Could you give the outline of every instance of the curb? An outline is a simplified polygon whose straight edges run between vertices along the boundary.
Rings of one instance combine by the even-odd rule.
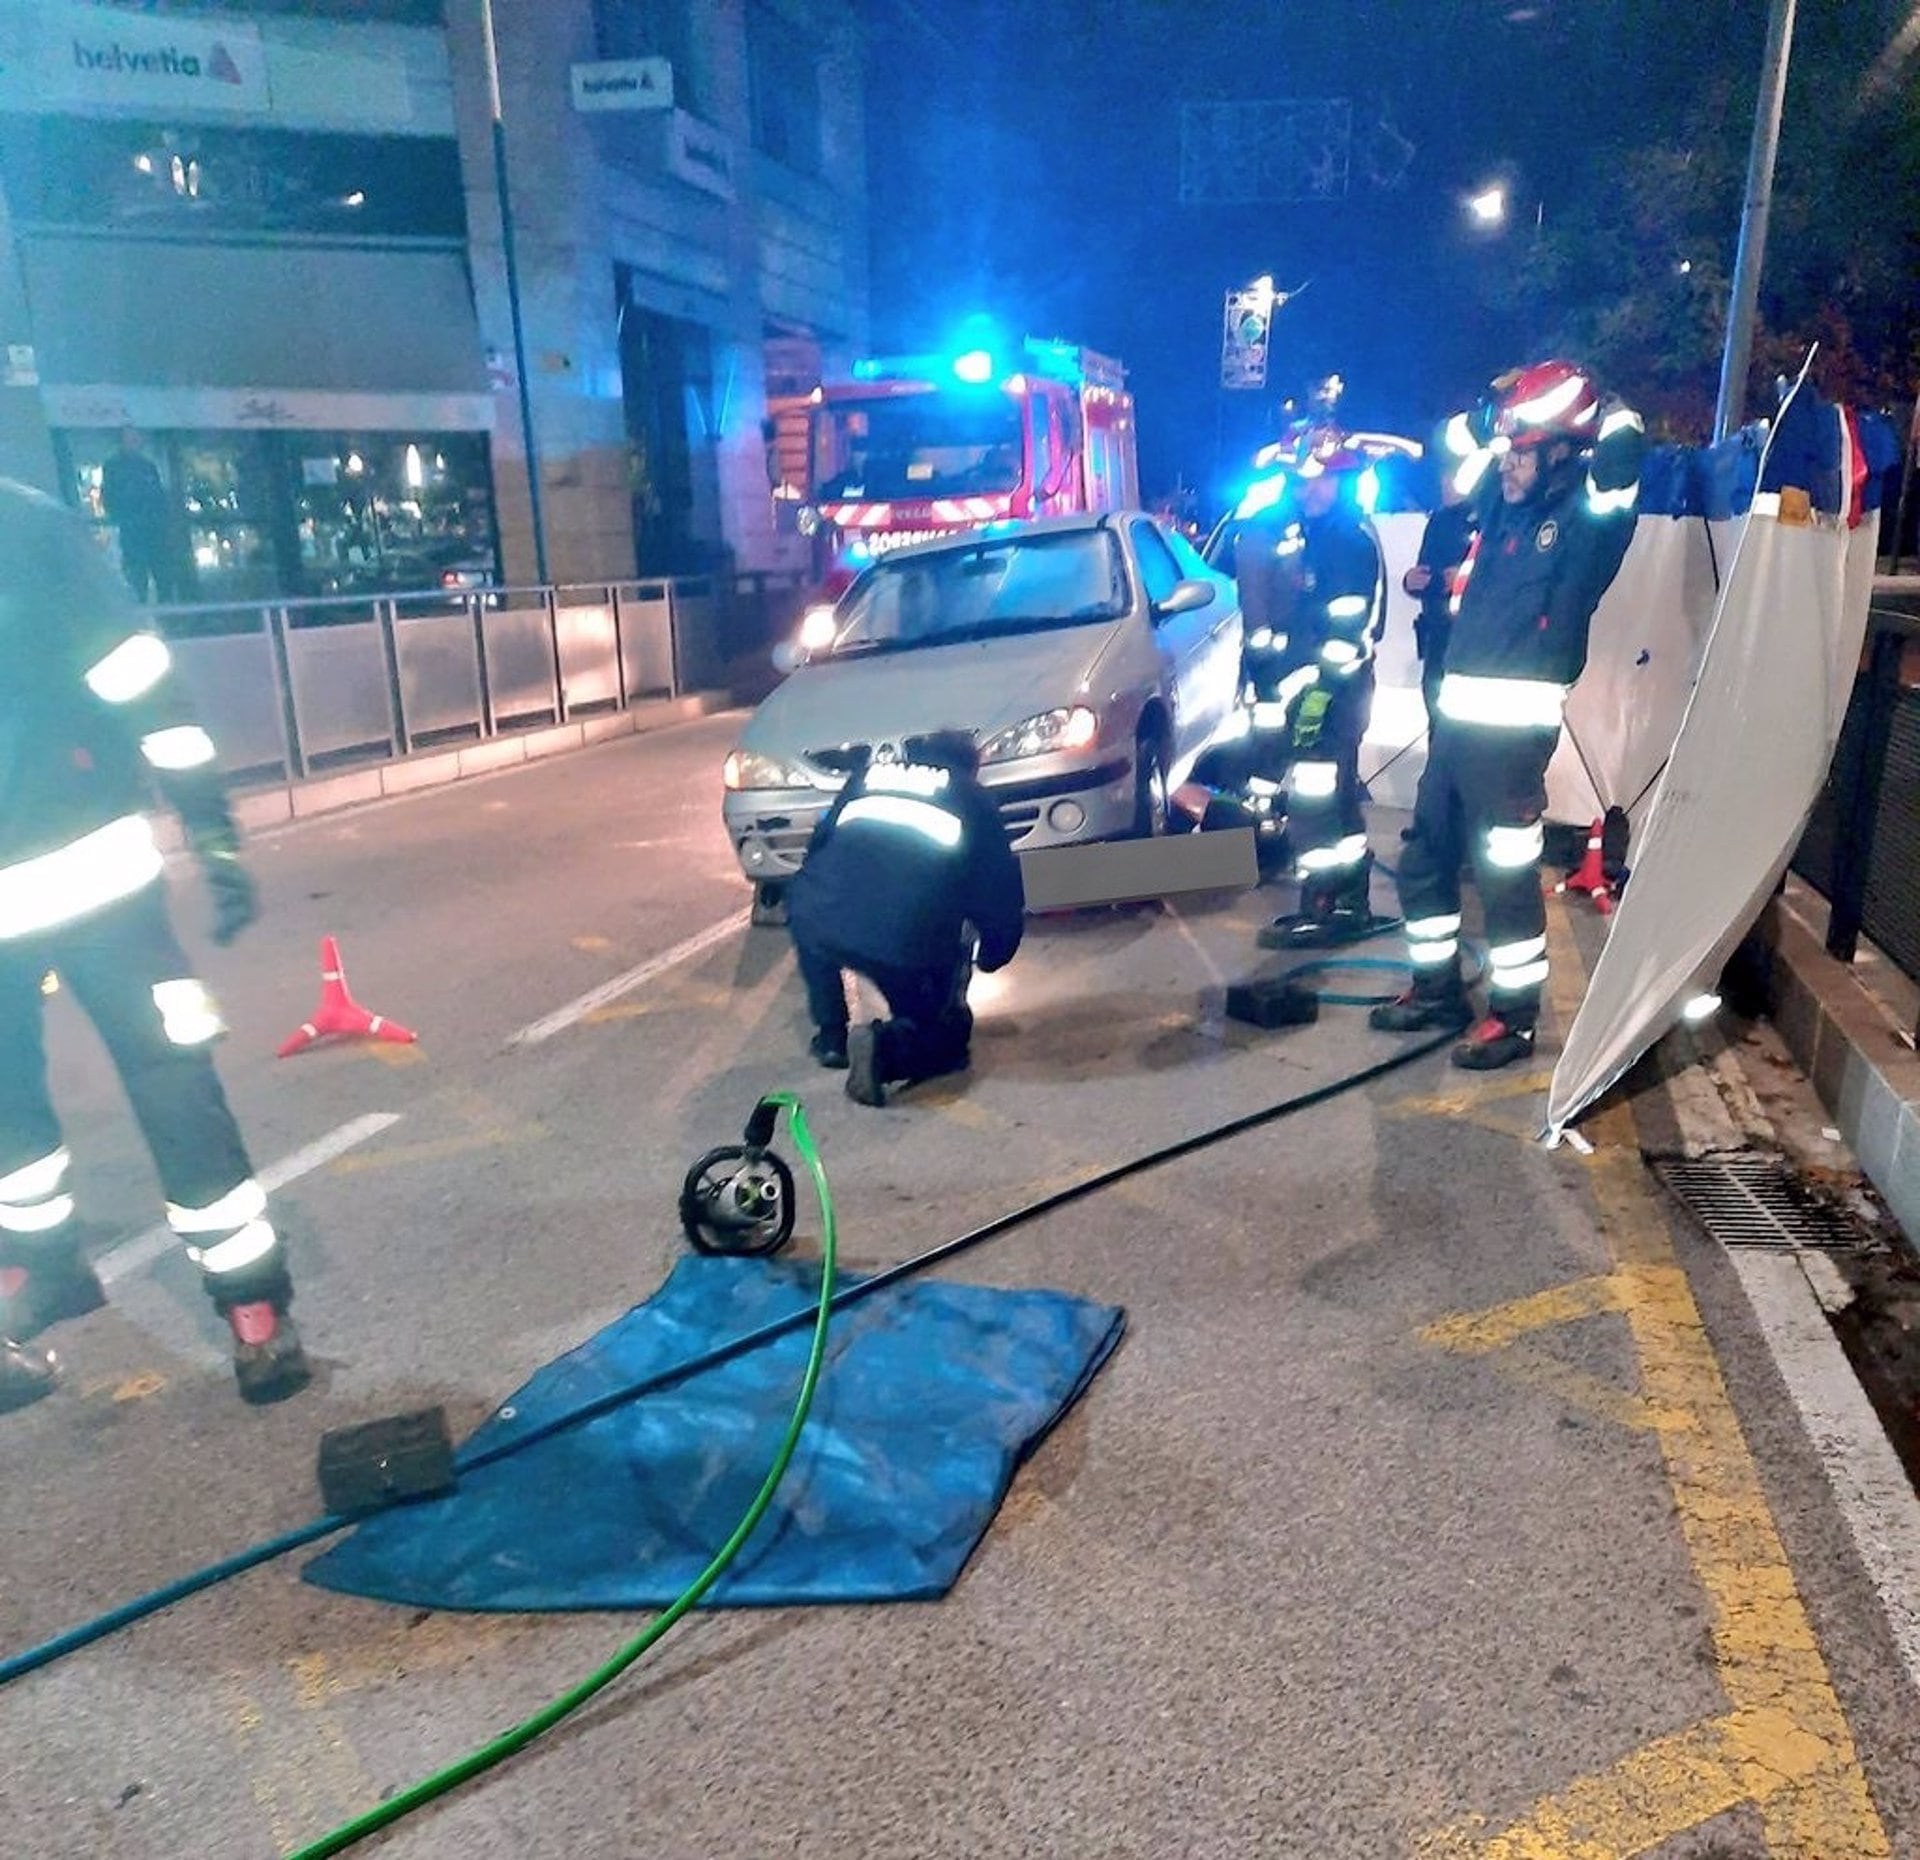
[[[1767,992],[1776,1029],[1909,1241],[1920,1245],[1920,1060],[1890,1008],[1874,996],[1853,969],[1830,955],[1804,912],[1818,901],[1791,884],[1787,898],[1776,902],[1764,921],[1764,935],[1773,953]]]
[[[233,792],[230,802],[236,825],[247,835],[381,800],[425,791],[631,735],[643,734],[672,724],[712,715],[734,707],[735,699],[727,690],[698,691],[684,698],[642,701],[622,710],[316,776],[301,782]],[[155,821],[162,851],[170,855],[185,848],[179,823],[168,816]]]

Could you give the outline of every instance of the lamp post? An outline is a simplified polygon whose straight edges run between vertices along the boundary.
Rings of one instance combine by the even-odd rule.
[[[492,0],[481,0],[481,14],[488,84],[494,178],[502,229],[504,265],[510,314],[537,583],[546,585],[548,573],[543,514],[516,256],[516,246],[509,188],[501,87]]]
[[[1742,423],[1753,332],[1770,212],[1772,190],[1797,0],[1772,0],[1762,75],[1757,98],[1745,196],[1714,425],[1714,441],[1722,441]]]

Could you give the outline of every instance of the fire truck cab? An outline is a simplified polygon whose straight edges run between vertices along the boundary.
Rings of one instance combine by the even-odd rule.
[[[774,402],[771,409],[777,503],[813,543],[813,572],[823,597],[835,599],[870,560],[890,548],[1006,520],[1138,507],[1139,494],[1134,412],[1121,364],[1071,343],[1028,338],[1004,355],[982,347],[957,354],[881,357],[855,363],[852,381],[821,385],[808,396]]]

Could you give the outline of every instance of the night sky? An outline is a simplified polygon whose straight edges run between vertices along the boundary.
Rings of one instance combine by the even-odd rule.
[[[968,313],[1087,343],[1126,362],[1138,403],[1146,491],[1209,479],[1217,455],[1229,475],[1273,425],[1278,398],[1335,369],[1346,378],[1348,421],[1419,436],[1506,365],[1582,339],[1613,386],[1683,430],[1709,413],[1767,13],[1766,0],[1273,0],[1072,0],[1047,8],[986,0],[874,0],[869,99],[877,346],[934,347]],[[1913,0],[1801,0],[1764,313],[1787,339],[1842,306],[1859,347],[1908,393],[1920,177],[1914,61],[1888,53]],[[1181,105],[1196,101],[1345,98],[1353,123],[1345,194],[1248,206],[1181,203]],[[1222,292],[1266,272],[1303,295],[1277,313],[1268,394],[1217,391]],[[1462,198],[1495,178],[1511,187],[1513,219],[1498,235],[1471,228]]]

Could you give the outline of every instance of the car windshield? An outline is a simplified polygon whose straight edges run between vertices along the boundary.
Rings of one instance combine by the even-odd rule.
[[[919,393],[823,406],[818,413],[819,498],[884,501],[1011,492],[1020,484],[1023,470],[1021,409],[1018,400],[1001,391],[953,391]]]
[[[1128,597],[1118,546],[1110,532],[1102,529],[998,539],[877,564],[849,593],[833,655],[909,649],[1118,619],[1127,611]]]

